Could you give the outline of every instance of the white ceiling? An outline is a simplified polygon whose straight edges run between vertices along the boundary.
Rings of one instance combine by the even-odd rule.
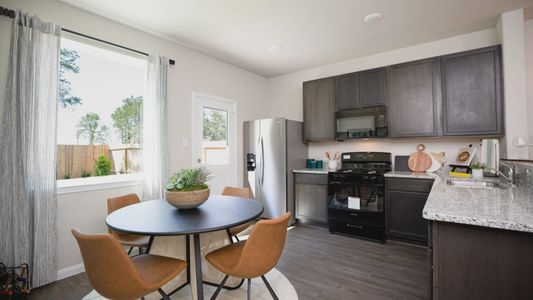
[[[420,43],[478,30],[494,27],[501,12],[533,5],[533,0],[242,0],[90,0],[61,0],[70,4],[136,28],[149,32],[263,76],[270,77]],[[367,24],[362,21],[365,15],[379,11],[385,17],[379,24]],[[283,48],[278,51],[269,51],[270,45],[279,45]]]

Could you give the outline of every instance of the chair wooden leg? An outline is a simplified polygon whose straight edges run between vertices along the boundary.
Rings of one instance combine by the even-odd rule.
[[[159,292],[162,297],[163,300],[170,300],[170,298],[160,287],[157,291]]]
[[[213,295],[211,296],[210,300],[215,300],[225,283],[229,277],[229,275],[226,275],[223,279],[220,284],[217,288]]]
[[[133,247],[130,247],[128,251],[128,255],[130,255],[133,249]]]
[[[247,281],[247,300],[251,300],[251,278],[248,278]]]
[[[274,300],[279,300],[277,296],[268,282],[264,275],[261,276],[261,277],[267,288]]]

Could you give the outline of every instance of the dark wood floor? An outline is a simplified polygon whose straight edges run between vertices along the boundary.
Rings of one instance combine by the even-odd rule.
[[[304,226],[298,226],[289,231],[286,247],[277,268],[289,279],[296,289],[300,299],[334,299],[338,300],[375,299],[428,299],[428,282],[427,249],[393,242],[382,244],[339,235],[333,235],[326,229]]]
[[[381,244],[343,236],[330,234],[326,229],[300,225],[289,231],[287,242],[283,255],[277,267],[293,284],[301,300],[314,299],[334,299],[338,300],[377,299],[428,299],[428,288],[427,249],[393,242]],[[31,294],[31,299],[81,299],[92,290],[87,276],[83,273],[34,290]]]

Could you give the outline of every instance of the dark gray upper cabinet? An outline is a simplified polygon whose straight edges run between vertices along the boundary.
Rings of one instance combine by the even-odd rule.
[[[335,140],[335,82],[334,78],[326,78],[317,80],[305,82],[303,84],[303,97],[304,103],[303,107],[304,121],[304,138],[306,142],[315,141],[320,141]]]
[[[366,71],[342,75],[335,78],[336,86],[336,110],[339,111],[349,109],[369,107],[384,105],[386,104],[387,94],[387,73],[386,68],[379,68]]]
[[[501,46],[496,46],[441,57],[443,112],[443,134],[452,136],[461,135],[503,135],[502,93],[501,86],[502,81],[501,70]]]
[[[376,106],[385,105],[387,101],[387,72],[386,68],[382,68],[378,69],[375,69],[362,72],[359,73],[359,107],[371,107]]]
[[[504,132],[501,57],[501,46],[493,46],[449,55],[338,76],[304,83],[304,107],[305,141],[322,141],[335,140],[335,112],[350,109],[386,105],[389,117],[388,121],[390,138],[446,136],[502,136]]]
[[[336,92],[335,96],[336,100],[336,110],[338,111],[348,109],[359,108],[359,83],[358,79],[359,77],[358,73],[353,73],[336,77],[335,80],[336,88]]]
[[[440,92],[440,80],[438,59],[427,59],[393,66],[391,66],[389,72],[389,122],[391,137],[408,137],[437,136],[439,132],[440,117],[439,116]]]

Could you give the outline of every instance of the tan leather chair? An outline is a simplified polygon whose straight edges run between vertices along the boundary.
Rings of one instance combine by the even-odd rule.
[[[274,268],[278,262],[285,244],[288,223],[291,213],[289,212],[284,215],[275,219],[259,221],[254,227],[247,241],[238,242],[216,250],[206,255],[207,261],[217,269],[226,275],[211,298],[213,300],[215,299],[229,276],[248,279],[248,288],[247,295],[249,300],[251,293],[251,278],[255,278],[260,276],[274,299],[278,299],[275,293],[266,279],[264,275]]]
[[[111,299],[135,299],[144,296],[157,290],[163,297],[163,299],[171,299],[161,289],[162,286],[175,277],[186,268],[187,264],[185,261],[167,257],[146,254],[136,256],[131,258],[125,253],[117,240],[110,234],[99,234],[91,235],[82,233],[76,229],[72,229],[71,232],[76,239],[78,243],[88,277],[92,285],[98,293],[104,297]]]
[[[251,192],[249,188],[248,188],[226,187],[225,187],[222,193],[222,195],[239,197],[251,199],[252,197]],[[239,239],[237,235],[238,234],[245,230],[253,224],[253,222],[250,222],[243,224],[230,228],[229,231],[230,235],[236,239],[238,241],[240,240]]]
[[[114,236],[124,247],[130,247],[127,254],[131,254],[133,248],[138,247],[139,251],[139,254],[142,254],[142,248],[147,246],[149,242],[149,237],[140,235],[126,234],[120,233],[108,228],[108,232]],[[117,210],[124,207],[141,202],[139,198],[136,194],[133,193],[122,196],[107,199],[108,215]]]

